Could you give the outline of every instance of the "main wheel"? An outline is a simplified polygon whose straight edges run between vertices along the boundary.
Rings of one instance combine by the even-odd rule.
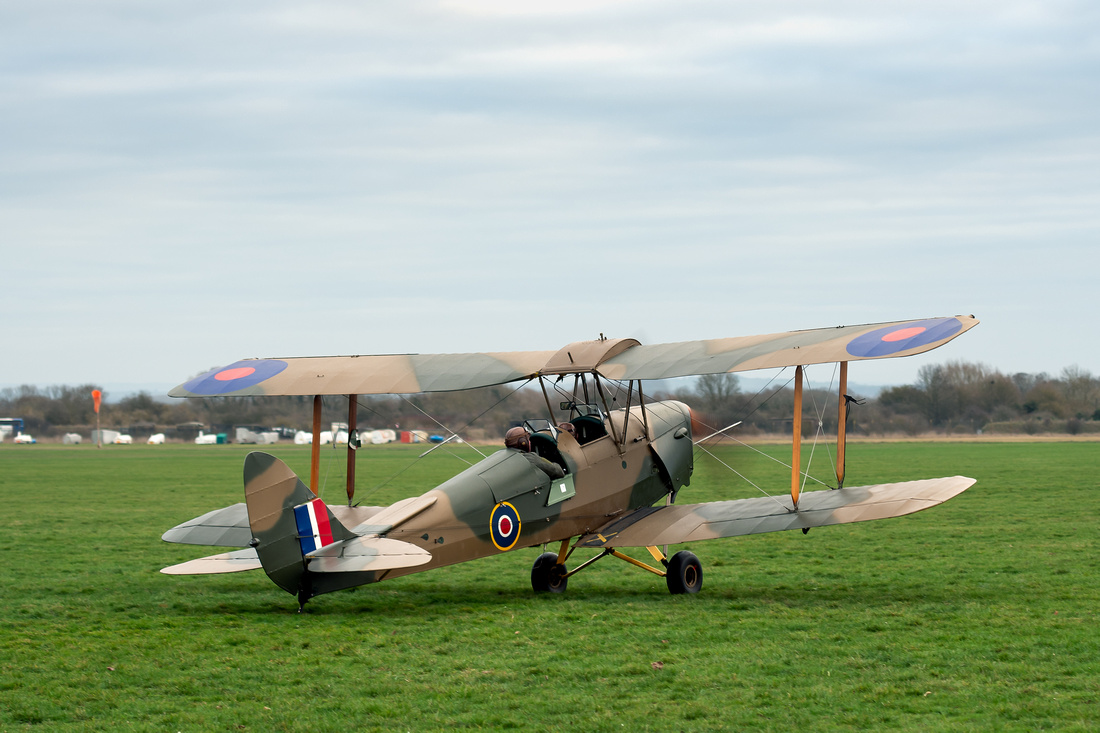
[[[702,570],[700,561],[693,553],[686,551],[681,551],[673,555],[667,566],[666,583],[671,594],[697,593],[702,588]]]
[[[535,592],[542,592],[561,593],[565,591],[567,586],[566,569],[565,565],[557,563],[557,553],[547,552],[539,556],[533,564],[531,575],[532,586]]]

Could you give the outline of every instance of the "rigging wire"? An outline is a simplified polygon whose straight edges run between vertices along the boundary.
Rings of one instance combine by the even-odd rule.
[[[782,386],[778,387],[769,395],[742,417],[742,423],[746,420],[784,389],[791,384],[793,380],[793,375]],[[785,367],[778,372],[760,389],[750,398],[750,405],[755,400],[766,390],[788,369]],[[780,461],[736,439],[737,438],[730,438],[780,464],[785,465]],[[714,431],[716,427],[701,421],[699,423]],[[701,446],[697,445],[696,448],[701,450]]]
[[[759,491],[764,496],[771,499],[776,503],[787,511],[791,511],[787,507],[780,502],[777,496],[769,494],[762,488],[719,458],[704,446],[698,445],[699,449],[709,455],[736,475]]]
[[[362,499],[374,492],[384,487],[390,483],[403,473],[411,468],[424,458],[420,456],[382,482],[361,492],[360,497],[360,502],[356,502],[357,507],[360,504]],[[498,406],[513,395],[520,389],[530,384],[531,380],[528,380],[520,384],[502,397],[467,423],[461,429],[465,430],[477,420]],[[463,444],[472,448],[481,455],[485,455],[468,443]],[[445,427],[440,424],[445,430],[457,434]],[[424,413],[425,415],[434,420],[431,416]]]
[[[458,433],[452,430],[410,400],[404,395],[397,395],[404,401],[441,428],[453,435],[458,435]],[[485,414],[486,410],[465,425],[462,429],[468,427],[475,420]],[[484,455],[474,447],[475,451],[484,458]],[[499,402],[498,403],[487,409],[493,409]]]
[[[820,409],[818,408],[812,387],[806,391],[809,395],[814,414],[817,419],[817,425],[805,472],[800,471],[803,475],[802,489],[805,488],[806,479],[809,475],[818,439],[824,436],[824,414],[828,406],[828,396]],[[835,461],[831,453],[826,449],[826,454],[829,458],[831,467],[835,476]],[[803,367],[804,378],[808,385],[810,381],[808,367]],[[827,394],[831,394],[832,382],[831,379]],[[836,374],[836,367],[834,366],[833,378]],[[830,485],[822,483],[830,488],[837,488]]]
[[[773,391],[764,399],[754,406],[742,419],[746,420],[758,411],[771,400],[792,384],[794,377],[793,374],[787,381]],[[791,464],[775,457],[733,436],[727,436],[737,444],[788,469],[792,468]],[[696,444],[696,450],[703,452],[717,460],[759,491],[765,496],[774,497],[719,459],[702,444]],[[789,368],[785,367],[778,372],[760,389],[750,398],[750,403],[771,387],[774,382]],[[805,471],[799,471],[803,476],[803,488],[808,480],[827,488],[833,488],[828,484],[809,474],[809,468]],[[700,422],[707,427],[714,430],[714,426]],[[821,421],[819,417],[819,431],[822,430]],[[811,462],[813,453],[811,448]]]

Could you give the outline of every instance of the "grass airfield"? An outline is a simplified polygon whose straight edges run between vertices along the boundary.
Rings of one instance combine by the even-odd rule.
[[[964,474],[978,478],[976,486],[939,508],[893,520],[691,544],[704,566],[704,589],[698,596],[669,596],[663,580],[608,557],[575,577],[563,596],[534,596],[528,580],[536,548],[315,598],[300,616],[294,599],[260,573],[169,578],[159,568],[218,550],[160,542],[160,533],[181,521],[241,500],[244,446],[0,446],[0,493],[8,512],[0,543],[0,730],[312,731],[485,729],[618,731],[721,730],[1096,730],[1100,725],[1099,443],[984,443],[868,443],[849,446],[848,485]],[[454,455],[477,458],[469,448],[441,449],[409,467],[424,447],[368,447],[359,452],[357,500],[378,505],[421,492],[465,467]],[[682,503],[758,495],[709,456],[697,455],[694,482],[679,495]],[[724,447],[717,454],[777,494],[790,482],[782,467],[741,447]],[[336,504],[343,495],[343,450],[322,452],[323,499]],[[308,447],[272,446],[270,451],[308,477]],[[830,463],[819,446],[813,473],[827,477]]]

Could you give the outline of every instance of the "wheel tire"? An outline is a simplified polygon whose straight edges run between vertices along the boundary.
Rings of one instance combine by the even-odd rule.
[[[565,576],[566,566],[557,564],[557,553],[547,552],[539,556],[533,564],[531,575],[532,586],[535,592],[563,593],[567,586],[567,580]]]
[[[693,553],[686,551],[681,551],[672,556],[668,563],[666,578],[668,589],[671,594],[693,594],[700,591],[702,584],[702,570],[700,561]]]

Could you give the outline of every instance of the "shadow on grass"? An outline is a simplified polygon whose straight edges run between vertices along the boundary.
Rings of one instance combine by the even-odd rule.
[[[602,612],[618,606],[664,608],[679,614],[692,607],[709,612],[762,608],[777,605],[800,610],[831,610],[851,608],[853,612],[903,606],[954,606],[988,602],[996,593],[972,587],[929,586],[918,584],[857,583],[819,584],[813,587],[796,587],[787,582],[771,585],[755,580],[751,583],[722,586],[715,582],[696,596],[670,596],[660,578],[644,587],[635,581],[628,586],[594,584],[585,587],[577,583],[563,594],[537,594],[517,583],[493,590],[491,581],[470,584],[446,581],[429,584],[397,581],[370,585],[315,597],[306,604],[301,617],[354,617],[372,614],[433,618],[482,611],[493,617],[504,609],[537,613],[556,608],[582,612]],[[239,589],[221,595],[214,590],[174,599],[159,612],[178,617],[193,617],[235,615],[284,617],[300,615],[296,598],[272,587]]]

